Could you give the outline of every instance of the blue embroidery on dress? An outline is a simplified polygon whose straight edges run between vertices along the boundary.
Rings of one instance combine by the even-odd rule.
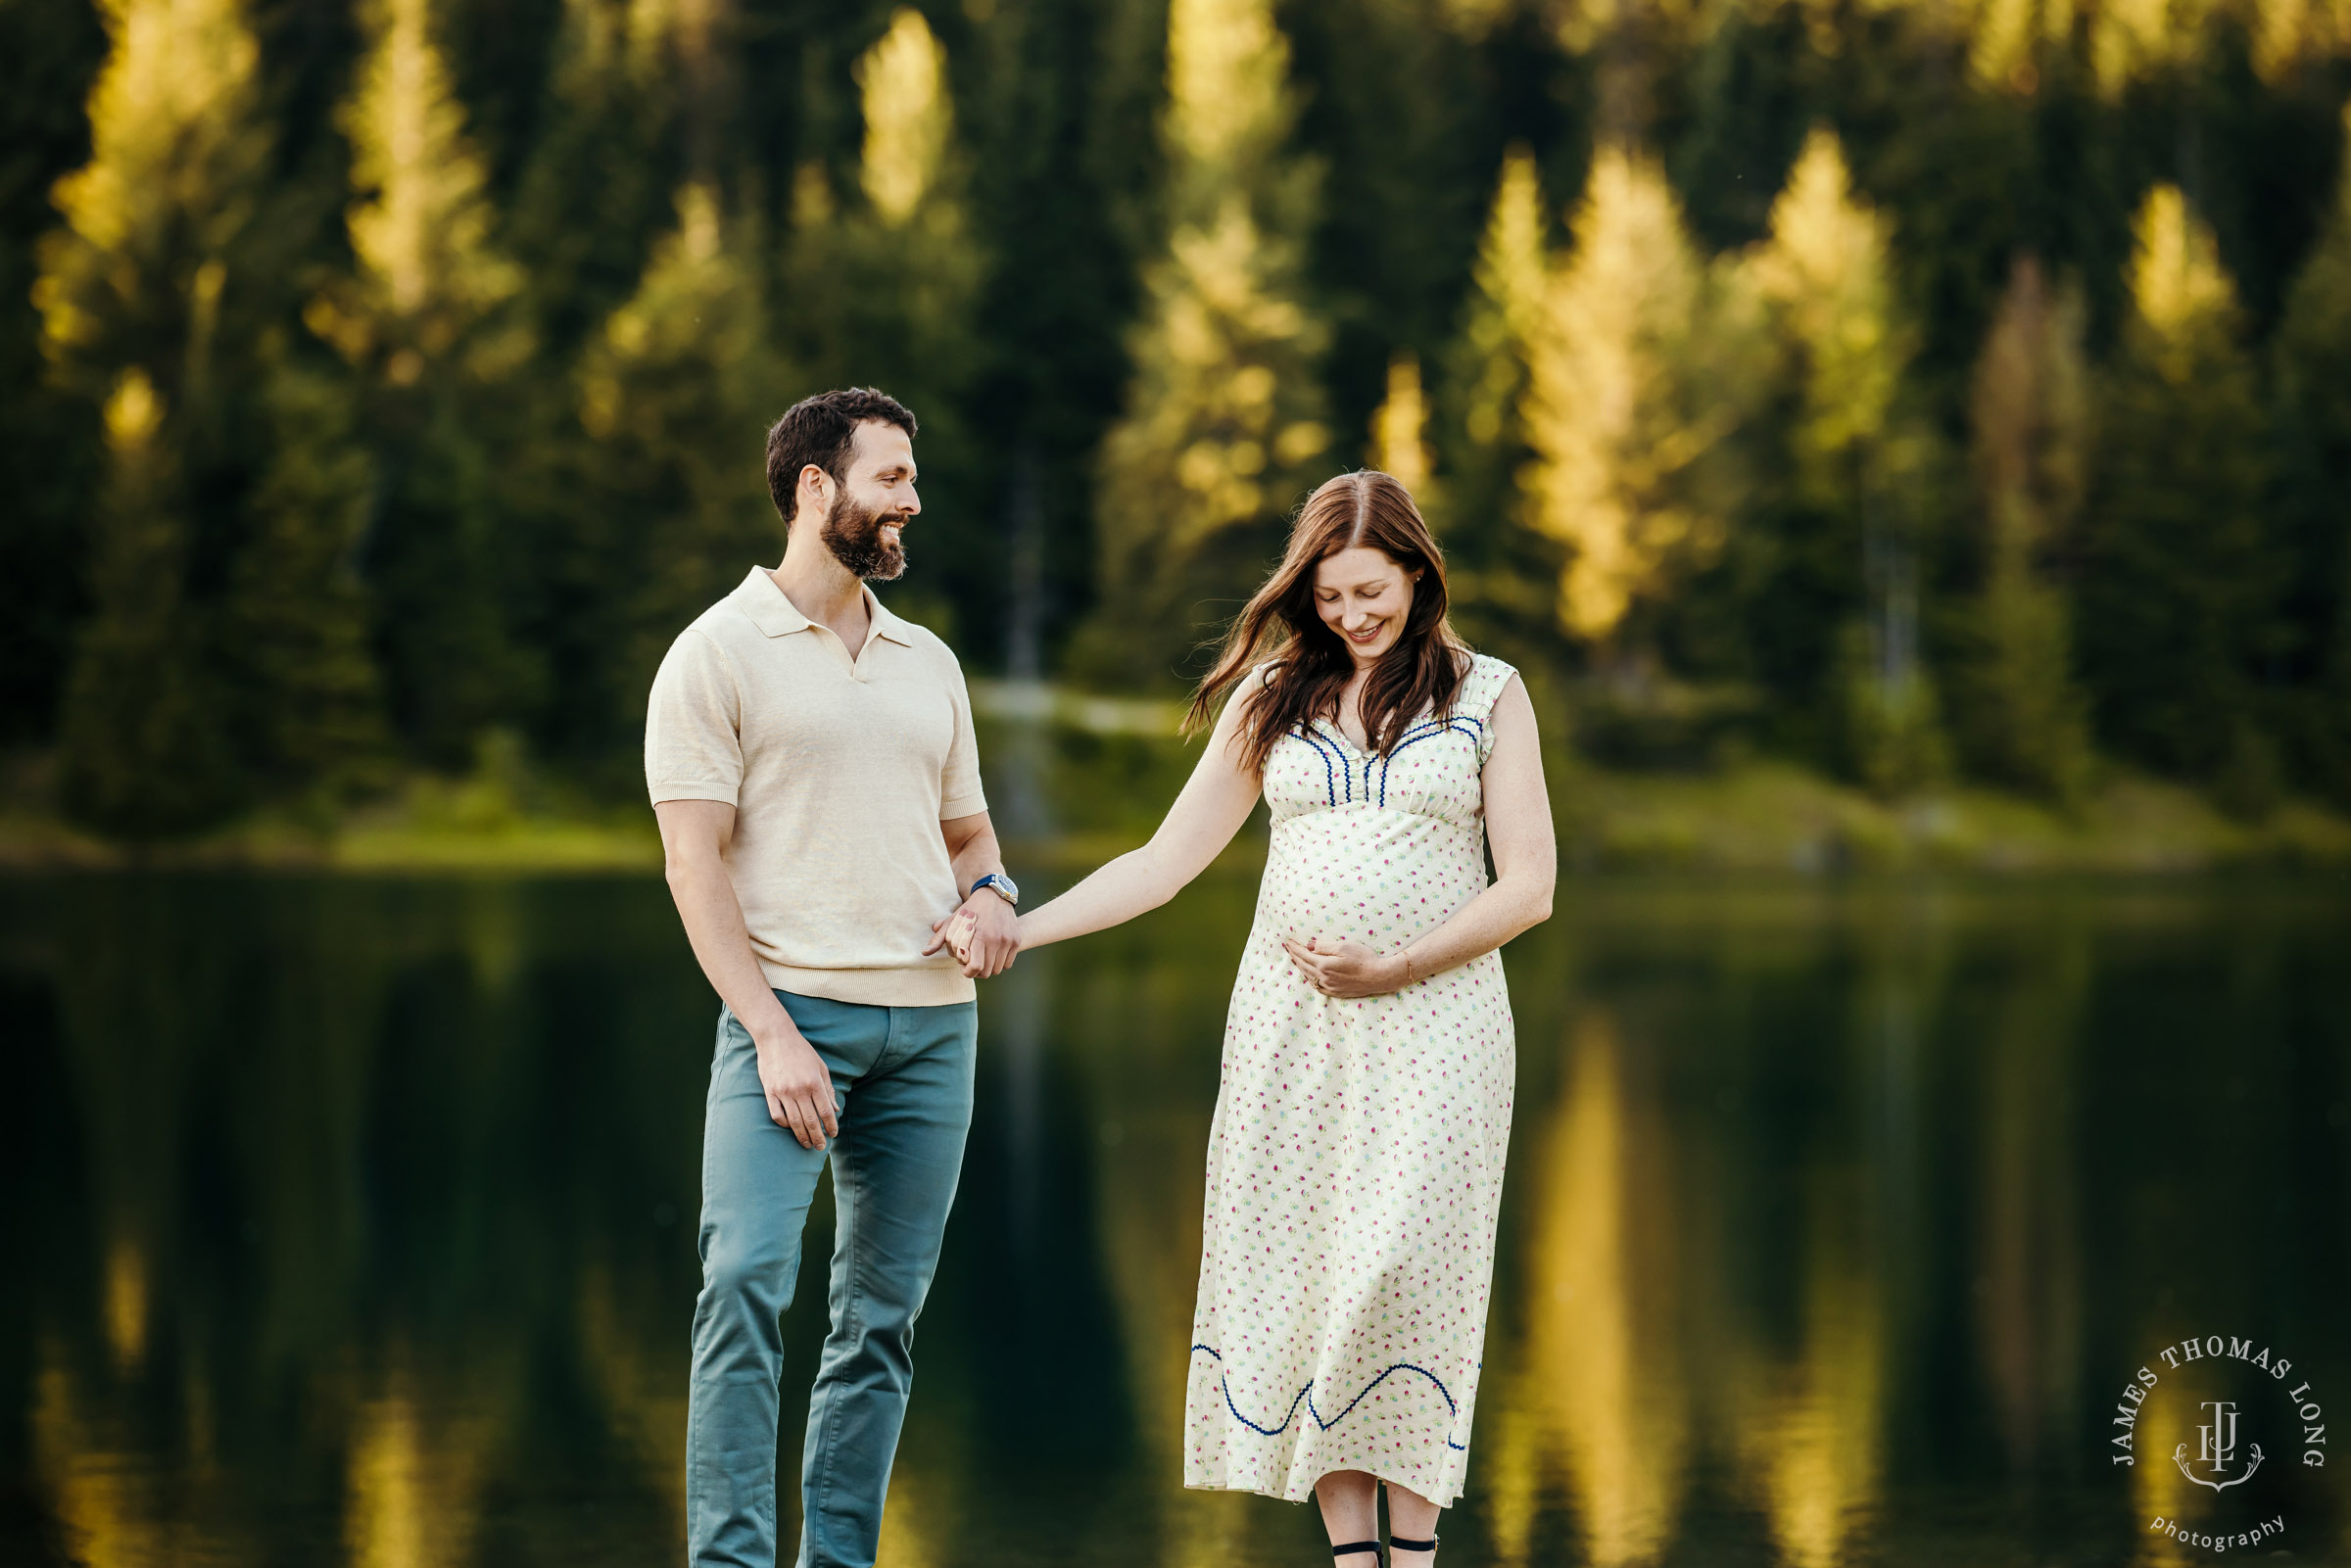
[[[1324,763],[1326,778],[1326,799],[1333,808],[1339,803],[1336,779],[1331,767],[1331,754],[1326,748],[1326,742],[1307,729],[1301,728],[1293,733],[1312,747]],[[1352,782],[1350,778],[1350,800]]]
[[[1377,801],[1384,807],[1388,767],[1394,756],[1411,744],[1448,732],[1469,736],[1475,744],[1481,744],[1483,728],[1481,721],[1467,715],[1452,715],[1443,720],[1429,721],[1415,727],[1398,739],[1387,755],[1379,759],[1381,771]],[[1371,792],[1367,762],[1367,796]]]
[[[1397,1362],[1382,1370],[1337,1415],[1325,1420],[1315,1407],[1311,1395],[1314,1384],[1311,1379],[1295,1396],[1280,1424],[1269,1427],[1253,1421],[1239,1411],[1223,1375],[1220,1371],[1220,1387],[1229,1411],[1238,1422],[1263,1435],[1273,1436],[1286,1431],[1302,1402],[1320,1430],[1328,1431],[1347,1415],[1386,1378],[1400,1371],[1415,1372],[1430,1380],[1457,1418],[1460,1407],[1441,1379],[1424,1368],[1413,1363]],[[1222,1364],[1221,1353],[1209,1345],[1196,1343],[1189,1348],[1193,1352],[1205,1352]],[[1467,1447],[1454,1442],[1449,1435],[1447,1448],[1465,1452]]]

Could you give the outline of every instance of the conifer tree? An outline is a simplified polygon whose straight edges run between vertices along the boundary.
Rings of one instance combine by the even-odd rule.
[[[102,404],[108,470],[89,521],[92,606],[69,677],[63,754],[67,811],[112,833],[137,838],[188,832],[223,815],[238,799],[233,763],[222,742],[212,605],[196,591],[199,532],[235,533],[211,497],[216,476],[232,466],[242,339],[262,302],[247,268],[271,148],[257,109],[258,44],[238,0],[114,0],[103,10],[111,49],[89,97],[91,158],[53,192],[64,225],[45,239],[34,294],[51,372],[67,391]]]
[[[2283,515],[2291,530],[2292,587],[2287,601],[2295,666],[2304,684],[2293,728],[2302,768],[2311,781],[2336,800],[2351,799],[2351,161],[2346,161],[2332,215],[2292,286],[2276,340],[2277,375],[2284,466]],[[2351,109],[2345,110],[2346,139],[2351,143]]]
[[[2062,801],[2078,800],[2087,784],[2089,760],[2086,707],[2073,676],[2070,609],[2062,589],[2047,576],[2047,561],[2072,539],[2086,476],[2088,395],[2082,346],[2083,309],[2077,292],[2050,290],[2036,257],[2020,256],[1975,374],[1970,405],[1974,468],[1984,522],[1985,581],[1967,618],[1975,645],[1966,671],[1964,735],[1973,765],[1985,775]]]
[[[2264,516],[2272,480],[2267,427],[2231,284],[2210,231],[2192,214],[2179,188],[2160,184],[2149,193],[2137,214],[2129,279],[2132,303],[2115,364],[2106,379],[2076,629],[2082,664],[2101,736],[2130,756],[2164,770],[2219,783],[2228,803],[2251,815],[2267,807],[2279,786],[2279,761],[2259,691],[2258,670],[2278,649],[2274,620],[2282,567]]]
[[[541,352],[565,361],[636,289],[653,242],[675,215],[674,194],[660,170],[674,162],[669,145],[678,96],[655,33],[633,24],[629,0],[565,0],[541,118],[544,126],[521,172],[510,223],[514,252],[526,270],[525,300]],[[556,426],[572,422],[575,389],[567,379],[555,379],[549,412]],[[537,438],[543,443],[560,440],[552,427]]]
[[[796,179],[778,333],[792,361],[804,367],[807,385],[878,385],[913,408],[920,421],[926,500],[945,514],[977,512],[981,497],[955,488],[977,465],[962,406],[984,366],[975,317],[986,268],[967,213],[968,172],[958,150],[946,53],[918,11],[903,7],[853,69],[865,123],[856,199],[840,204],[817,164],[804,165]],[[891,607],[951,634],[952,585],[993,585],[984,534],[965,528],[928,532],[911,552],[908,574],[889,589]]]
[[[379,782],[391,757],[378,671],[368,642],[366,596],[355,565],[375,487],[374,462],[355,428],[355,409],[347,380],[297,361],[296,352],[275,334],[264,350],[268,458],[247,503],[249,538],[235,559],[220,620],[221,665],[230,685],[226,715],[243,766],[264,791],[280,795],[321,790],[325,803]]]
[[[1172,0],[1168,24],[1168,106],[1162,122],[1168,172],[1166,249],[1145,270],[1142,317],[1131,341],[1134,369],[1124,414],[1105,440],[1099,499],[1100,609],[1083,641],[1082,667],[1163,681],[1176,660],[1245,594],[1279,542],[1283,515],[1321,477],[1328,437],[1318,372],[1327,329],[1303,299],[1303,248],[1313,210],[1316,170],[1282,151],[1295,112],[1286,81],[1289,50],[1266,0]]]
[[[360,373],[365,419],[385,467],[380,506],[366,562],[393,714],[410,741],[444,766],[465,761],[484,727],[521,717],[532,677],[529,661],[510,636],[508,592],[521,573],[496,499],[492,452],[510,407],[500,387],[530,355],[531,341],[514,303],[523,275],[499,246],[485,166],[465,132],[464,115],[432,29],[431,0],[371,0],[364,13],[371,38],[340,119],[352,146],[353,200],[346,218],[356,269],[313,299],[305,317]]]
[[[1483,640],[1501,639],[1519,659],[1554,642],[1561,548],[1527,524],[1528,506],[1518,481],[1532,459],[1520,411],[1532,344],[1544,315],[1550,266],[1548,226],[1538,169],[1524,147],[1512,147],[1505,157],[1472,272],[1472,284],[1460,334],[1449,350],[1439,409],[1438,442],[1445,481],[1444,504],[1433,517],[1448,549],[1452,593],[1466,625]]]
[[[1526,476],[1529,523],[1566,550],[1555,604],[1559,629],[1588,645],[1610,652],[1637,598],[1659,594],[1676,568],[1705,560],[1722,543],[1730,498],[1719,468],[1721,443],[1738,416],[1703,364],[1707,307],[1704,274],[1683,228],[1679,209],[1655,159],[1610,147],[1595,156],[1586,195],[1573,219],[1573,250],[1547,282],[1529,350],[1529,373],[1520,412],[1535,459]]]
[[[1918,623],[1920,523],[1914,501],[1927,465],[1926,437],[1908,404],[1904,382],[1914,351],[1913,334],[1895,299],[1887,223],[1853,195],[1843,152],[1832,133],[1814,130],[1772,210],[1770,236],[1745,261],[1748,280],[1770,309],[1783,355],[1782,377],[1799,390],[1786,434],[1792,503],[1783,522],[1781,596],[1813,620],[1842,616],[1825,669],[1828,699],[1841,718],[1846,762],[1872,789],[1894,794],[1933,781],[1946,761],[1936,693],[1921,661]]]
[[[642,726],[645,694],[662,653],[680,627],[732,587],[748,565],[779,558],[782,527],[767,494],[760,452],[762,429],[787,401],[790,376],[769,346],[760,233],[751,219],[723,220],[716,192],[696,182],[679,194],[677,227],[660,241],[636,295],[613,313],[584,356],[579,381],[579,419],[591,443],[582,488],[597,503],[576,529],[569,557],[584,589],[567,646],[567,680],[588,688],[566,703],[570,745],[591,755],[613,754]]]
[[[8,521],[0,530],[0,747],[55,741],[74,629],[85,605],[87,515],[101,451],[94,404],[60,396],[43,373],[40,317],[30,299],[38,271],[37,239],[57,218],[50,197],[55,181],[86,158],[89,125],[83,101],[106,49],[98,10],[80,0],[20,0],[0,9],[0,494],[9,497]]]
[[[1386,397],[1371,417],[1367,460],[1371,466],[1396,478],[1413,496],[1425,514],[1433,510],[1432,462],[1426,436],[1428,413],[1417,359],[1408,352],[1399,352],[1390,360]]]
[[[93,523],[92,613],[84,628],[66,696],[62,795],[67,814],[112,835],[137,840],[181,834],[216,822],[237,799],[234,763],[223,737],[219,688],[212,664],[213,641],[203,608],[188,592],[191,534],[162,396],[142,368],[123,371],[103,411],[110,466]]]

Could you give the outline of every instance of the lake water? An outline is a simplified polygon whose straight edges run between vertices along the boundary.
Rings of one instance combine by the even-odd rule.
[[[2287,1399],[2351,1416],[2351,890],[2329,883],[1885,885],[1568,881],[1556,920],[1507,953],[1520,1034],[1518,1109],[1468,1496],[1444,1523],[1447,1564],[2110,1564],[2207,1561],[2149,1521],[2226,1533],[2282,1521],[2253,1552],[2347,1562],[2346,1476]],[[657,880],[127,877],[0,880],[6,1288],[0,1307],[0,1560],[12,1565],[638,1565],[676,1562],[701,1096],[714,1012]],[[1221,873],[1131,927],[1031,957],[984,990],[980,1108],[892,1490],[886,1564],[1327,1564],[1313,1509],[1180,1490],[1178,1431],[1221,1020],[1255,883]],[[2200,1409],[2231,1402],[2266,1463],[2226,1488],[2198,1478]],[[787,1468],[822,1322],[801,1309],[788,1321]],[[2159,1352],[2209,1335],[2295,1363],[2281,1381],[2226,1354],[2172,1366]],[[2135,1461],[2113,1464],[2116,1405],[2142,1365]],[[800,1302],[818,1303],[830,1212],[820,1203]]]

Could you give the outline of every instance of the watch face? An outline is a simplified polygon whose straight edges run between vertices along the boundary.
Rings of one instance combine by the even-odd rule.
[[[990,884],[1001,889],[1016,904],[1019,898],[1019,890],[1017,885],[1008,876],[1001,874],[990,874],[981,879],[984,884]]]

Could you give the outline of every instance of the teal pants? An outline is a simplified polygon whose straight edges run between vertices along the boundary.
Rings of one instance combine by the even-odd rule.
[[[695,1313],[688,1437],[688,1530],[692,1564],[774,1568],[777,1550],[776,1486],[782,1346],[779,1318],[792,1302],[807,1212],[823,1165],[832,1161],[837,1220],[830,1288],[830,1328],[812,1392],[803,1450],[801,1568],[870,1568],[876,1558],[885,1495],[911,1385],[913,1329],[935,1272],[972,1118],[976,1006],[888,1007],[848,1004],[778,991],[779,1000],[832,1070],[840,1131],[828,1150],[808,1150],[769,1117],[748,1032],[722,1009],[706,1105],[699,1246],[704,1278]]]

